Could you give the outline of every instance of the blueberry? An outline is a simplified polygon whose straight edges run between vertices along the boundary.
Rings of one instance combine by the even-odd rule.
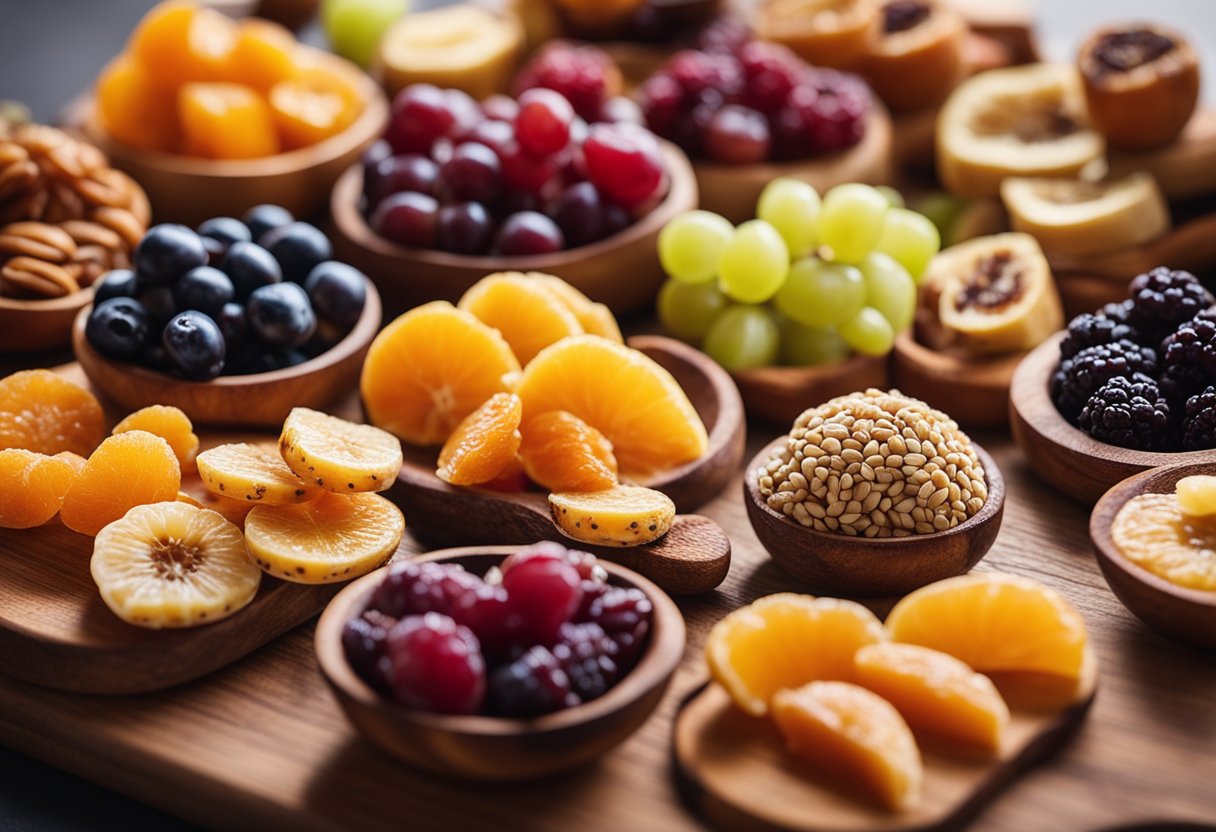
[[[113,297],[135,297],[139,292],[141,282],[134,271],[126,269],[117,269],[105,273],[94,285],[94,303],[98,304]]]
[[[239,220],[231,217],[217,217],[208,220],[198,226],[197,230],[209,255],[209,263],[214,265],[221,261],[231,245],[237,242],[247,242],[252,240],[252,236],[248,227]]]
[[[347,331],[356,323],[362,313],[366,300],[366,278],[360,271],[344,263],[329,261],[317,265],[309,274],[304,285],[318,319]]]
[[[139,362],[148,368],[167,373],[174,369],[163,343],[149,340],[140,351]]]
[[[139,294],[138,299],[148,312],[151,325],[157,329],[162,328],[179,312],[174,296],[173,290],[166,286],[155,286],[150,288],[143,289]]]
[[[258,242],[275,256],[281,267],[284,279],[297,283],[302,284],[316,265],[331,258],[333,254],[332,246],[327,236],[313,225],[303,222],[294,222],[271,230],[261,237]]]
[[[106,300],[95,306],[88,319],[85,332],[88,341],[101,355],[118,359],[130,359],[139,353],[147,339],[150,324],[147,310],[135,298],[117,297]]]
[[[234,285],[237,300],[243,301],[249,297],[253,291],[261,287],[281,282],[282,278],[281,268],[274,256],[257,244],[250,242],[238,242],[231,246],[223,262],[222,270],[228,275]]]
[[[252,208],[241,218],[252,234],[251,239],[258,240],[269,230],[288,224],[294,221],[293,215],[283,207],[271,204],[263,204]]]
[[[215,320],[219,326],[230,351],[234,349],[244,341],[248,330],[245,311],[245,307],[238,303],[225,303]]]
[[[292,283],[280,283],[256,289],[250,297],[247,306],[247,319],[251,330],[268,344],[278,347],[298,347],[307,342],[316,329],[316,319],[307,294],[299,285]]]
[[[214,318],[218,316],[225,305],[234,299],[235,291],[232,281],[224,272],[209,266],[203,266],[192,270],[182,277],[174,288],[174,295],[179,309],[201,311]]]
[[[160,224],[149,229],[134,251],[133,259],[136,270],[154,285],[171,285],[187,271],[207,263],[208,255],[200,236],[187,227],[179,224]]]
[[[200,311],[185,311],[172,319],[163,331],[163,344],[173,367],[186,377],[193,380],[204,381],[215,378],[222,372],[225,361],[226,345],[220,329],[213,319]]]

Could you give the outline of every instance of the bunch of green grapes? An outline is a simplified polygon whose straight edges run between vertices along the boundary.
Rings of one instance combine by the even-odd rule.
[[[669,277],[658,297],[658,314],[663,325],[677,337],[697,345],[727,369],[739,370],[780,363],[799,366],[834,363],[856,352],[877,357],[889,353],[898,334],[911,326],[916,304],[917,282],[941,244],[937,229],[926,217],[904,208],[897,192],[861,184],[841,184],[821,197],[811,185],[791,177],[771,181],[758,199],[757,218],[735,227],[723,217],[703,210],[687,211],[664,226],[658,241],[660,261]]]

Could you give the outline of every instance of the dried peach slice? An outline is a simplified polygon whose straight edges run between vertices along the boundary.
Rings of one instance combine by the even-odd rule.
[[[590,492],[550,493],[549,500],[552,516],[563,533],[582,542],[601,546],[624,547],[641,545],[659,539],[669,531],[675,516],[675,505],[663,492],[637,486],[618,485],[606,490]]]
[[[600,432],[570,412],[558,410],[542,413],[528,420],[523,427],[519,453],[524,470],[532,481],[551,491],[562,492],[598,491],[610,488],[617,484],[617,464],[611,444]]]
[[[222,496],[237,500],[274,505],[282,505],[306,502],[319,496],[322,490],[305,482],[291,470],[278,454],[262,446],[239,443],[216,446],[199,454],[196,459],[199,474],[207,489]]]
[[[21,449],[0,449],[0,502],[0,528],[21,529],[39,526],[49,521],[58,513],[64,497],[77,475],[76,469],[67,461]]]
[[[161,437],[167,441],[174,452],[183,470],[187,470],[192,467],[199,447],[199,438],[193,431],[193,426],[188,416],[177,407],[161,405],[153,405],[141,409],[129,415],[117,424],[111,432],[115,435],[133,430],[143,430]]]
[[[436,474],[439,478],[453,485],[478,485],[490,482],[502,475],[516,458],[521,439],[519,427],[522,416],[522,405],[517,395],[509,393],[498,393],[462,421],[441,449]]]
[[[403,461],[400,441],[390,433],[369,425],[355,423],[311,409],[297,407],[292,410],[284,422],[279,441],[279,448],[282,458],[296,475],[308,482],[326,490],[345,493],[382,491],[391,487],[399,472]]]
[[[471,313],[484,323],[500,331],[521,364],[525,366],[542,349],[564,338],[581,334],[584,330],[573,313],[546,285],[518,272],[490,274],[472,286],[459,301],[459,308]]]
[[[180,467],[171,447],[163,438],[147,432],[135,430],[107,438],[89,458],[63,499],[61,518],[65,526],[82,534],[95,535],[108,524],[121,518],[133,507],[146,504],[174,501],[181,484]]]
[[[48,370],[37,369],[15,373],[0,380],[0,448],[21,448],[48,455],[69,451],[87,457],[105,438],[105,420],[101,405],[92,393],[78,385]]]

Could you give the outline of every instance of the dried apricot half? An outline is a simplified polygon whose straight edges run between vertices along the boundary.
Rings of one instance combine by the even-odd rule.
[[[617,484],[617,464],[611,444],[600,432],[573,414],[558,410],[545,412],[529,419],[523,427],[519,454],[525,472],[532,481],[552,492],[584,492],[605,490]]]
[[[291,470],[278,454],[262,446],[243,443],[216,446],[197,455],[196,462],[203,484],[212,492],[232,499],[276,505],[300,503],[314,499],[322,493],[320,489],[305,482]]]
[[[501,332],[520,363],[524,366],[545,347],[567,337],[582,334],[584,330],[571,310],[545,284],[519,272],[490,274],[472,286],[459,301],[459,308],[471,313],[483,322]]]
[[[21,448],[48,455],[69,451],[87,457],[106,437],[104,414],[101,405],[93,394],[79,385],[48,370],[37,369],[15,373],[0,380],[0,449]]]
[[[298,407],[292,410],[284,422],[279,442],[279,449],[283,459],[295,474],[304,480],[325,490],[346,493],[384,491],[394,483],[403,461],[400,441],[390,433],[369,425],[355,423],[311,409]]]
[[[478,485],[492,481],[507,471],[519,450],[521,438],[519,427],[522,416],[522,405],[517,395],[509,393],[498,393],[462,421],[440,451],[436,475],[452,485]]]
[[[180,467],[171,447],[163,438],[144,431],[135,430],[106,438],[89,458],[64,497],[60,517],[65,526],[82,534],[95,535],[108,524],[121,518],[133,507],[146,504],[175,501],[181,482]]]
[[[193,465],[200,444],[189,417],[177,407],[161,405],[153,405],[141,409],[129,415],[117,424],[111,432],[115,435],[133,430],[143,430],[161,437],[167,441],[174,452],[183,470],[187,470]]]
[[[39,526],[51,520],[59,511],[64,497],[77,475],[76,469],[65,460],[22,449],[0,449],[0,502],[0,528],[21,529]]]

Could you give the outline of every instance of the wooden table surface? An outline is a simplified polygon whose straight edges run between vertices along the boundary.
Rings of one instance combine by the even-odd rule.
[[[738,481],[704,510],[729,531],[735,558],[728,579],[716,593],[679,601],[690,627],[686,657],[656,715],[626,743],[585,769],[529,785],[484,785],[456,782],[416,773],[382,754],[350,729],[316,669],[309,624],[198,683],[154,695],[114,698],[62,694],[0,678],[0,742],[191,820],[224,828],[256,828],[401,830],[526,828],[561,830],[695,829],[701,825],[677,799],[669,759],[672,716],[680,699],[707,675],[700,649],[709,626],[726,612],[763,594],[800,588],[769,561],[747,524]],[[1060,755],[1013,786],[984,812],[973,826],[987,830],[1094,830],[1151,821],[1216,821],[1216,704],[1216,663],[1211,656],[1168,642],[1145,628],[1114,599],[1096,568],[1086,533],[1087,511],[1057,496],[1030,476],[1016,447],[1003,437],[979,435],[1008,478],[1009,494],[1003,530],[981,569],[997,568],[1039,579],[1058,589],[1082,611],[1101,662],[1099,693],[1087,723]],[[402,551],[420,550],[408,536]]]

